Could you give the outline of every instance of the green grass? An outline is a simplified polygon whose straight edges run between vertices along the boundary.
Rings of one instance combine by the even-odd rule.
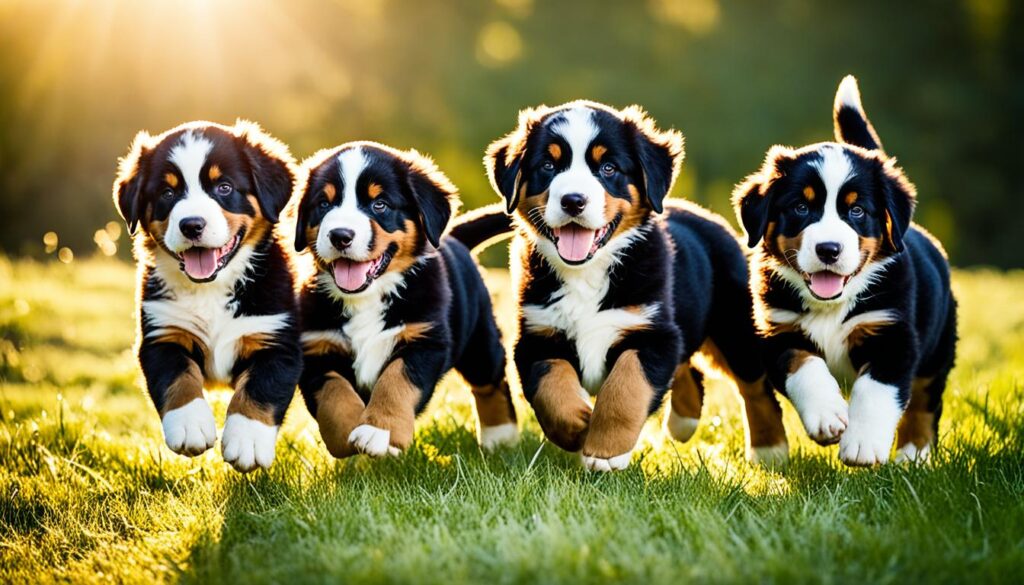
[[[519,447],[484,457],[475,444],[468,390],[460,380],[447,378],[419,425],[416,446],[399,460],[332,460],[319,442],[317,430],[299,399],[291,407],[272,470],[242,476],[231,470],[214,450],[194,460],[174,455],[163,445],[158,418],[140,386],[133,356],[133,268],[113,261],[87,260],[68,265],[0,260],[0,582],[72,581],[415,582],[573,583],[620,580],[655,583],[764,581],[873,582],[1018,581],[1024,566],[1024,307],[1024,273],[957,272],[954,285],[962,303],[960,361],[948,388],[939,448],[932,466],[850,470],[838,463],[835,448],[819,448],[807,440],[791,407],[784,406],[794,459],[783,471],[766,471],[746,464],[737,397],[726,387],[712,386],[698,435],[686,446],[671,442],[652,421],[631,469],[611,476],[583,472],[571,457],[542,442],[535,420],[521,401],[526,436]],[[511,314],[500,272],[491,277],[504,320]],[[216,391],[211,401],[222,421],[228,394]]]

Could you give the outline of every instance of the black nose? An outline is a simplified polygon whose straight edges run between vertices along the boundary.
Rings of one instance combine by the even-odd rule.
[[[199,239],[206,225],[205,219],[198,217],[186,217],[180,221],[179,226],[181,233],[187,238],[193,240]]]
[[[842,246],[836,242],[824,242],[816,245],[815,250],[817,255],[822,262],[826,264],[833,264],[838,260],[842,250]]]
[[[352,244],[355,234],[353,230],[348,228],[338,228],[330,231],[329,236],[331,242],[334,247],[339,250],[343,250],[347,248]]]
[[[571,216],[577,216],[582,213],[587,202],[587,199],[582,194],[572,193],[563,196],[561,200],[561,206],[564,211]]]

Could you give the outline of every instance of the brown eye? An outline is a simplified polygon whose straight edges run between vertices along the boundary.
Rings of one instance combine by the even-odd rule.
[[[600,169],[601,173],[606,177],[611,177],[618,171],[615,165],[611,163],[604,163]]]
[[[804,203],[798,203],[794,208],[794,210],[797,215],[804,216],[809,213],[809,207]]]
[[[860,206],[854,206],[849,209],[849,214],[851,218],[858,219],[862,218],[865,214],[865,210]]]
[[[372,206],[372,210],[376,213],[381,213],[388,209],[388,204],[382,200],[378,199],[373,202]]]
[[[217,184],[215,188],[215,192],[218,196],[222,196],[222,197],[230,195],[233,191],[233,188],[231,184],[226,182],[222,182]]]
[[[170,188],[165,188],[161,193],[161,197],[165,200],[169,200],[173,198],[174,196],[174,191]]]
[[[555,166],[553,162],[549,160],[546,160],[542,165],[543,170],[544,170],[549,172],[554,170]]]

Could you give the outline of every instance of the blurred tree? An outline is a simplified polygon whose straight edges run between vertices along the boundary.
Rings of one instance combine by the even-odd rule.
[[[866,1],[849,3],[784,0],[778,2],[691,0],[533,2],[529,0],[422,2],[391,0],[148,0],[0,0],[0,247],[8,252],[43,254],[43,234],[51,230],[79,254],[96,250],[95,233],[117,215],[108,197],[116,163],[139,128],[159,132],[184,120],[252,118],[289,143],[299,158],[346,140],[371,139],[430,153],[462,189],[467,208],[495,200],[479,163],[487,143],[512,128],[518,108],[585,97],[619,106],[640,102],[665,126],[676,126],[687,135],[687,159],[676,195],[690,197],[732,218],[728,202],[731,185],[756,168],[771,143],[802,144],[831,138],[830,108],[835,87],[846,72],[859,76],[865,104],[890,153],[897,156],[920,191],[917,219],[944,240],[956,263],[1024,267],[1024,214],[1018,213],[1016,174],[1024,162],[1020,133],[1024,112],[1024,47],[1021,4],[1004,0]]]

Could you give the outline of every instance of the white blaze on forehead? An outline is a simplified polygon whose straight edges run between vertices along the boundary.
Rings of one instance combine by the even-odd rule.
[[[222,208],[202,187],[201,174],[214,144],[197,131],[189,130],[182,134],[177,144],[171,149],[168,160],[178,168],[182,175],[185,187],[184,198],[176,202],[170,213],[165,243],[169,249],[175,252],[182,252],[195,245],[210,248],[220,248],[227,244],[232,235]],[[194,242],[185,237],[180,230],[180,220],[190,217],[199,217],[206,221],[206,225],[198,242]]]
[[[585,227],[596,230],[604,226],[604,188],[594,175],[586,161],[586,153],[599,131],[593,117],[594,111],[583,106],[564,111],[551,122],[551,131],[565,139],[568,144],[571,155],[570,165],[554,177],[549,188],[549,202],[545,210],[545,219],[551,227],[560,227],[570,222],[572,218],[561,209],[560,201],[563,196],[571,193],[582,194],[587,200],[583,213],[575,217],[576,221]]]
[[[840,145],[827,144],[818,148],[819,160],[808,163],[816,169],[825,187],[826,193],[823,214],[819,220],[805,228],[797,262],[802,272],[813,273],[827,269],[843,275],[850,275],[859,267],[861,256],[859,248],[859,237],[853,228],[839,216],[839,195],[842,188],[855,174],[851,161]],[[830,265],[823,264],[816,253],[817,244],[831,242],[840,244],[842,250],[837,262]]]
[[[365,153],[361,147],[345,149],[337,157],[342,188],[338,196],[341,201],[335,201],[335,205],[322,220],[317,238],[316,247],[318,255],[329,262],[343,256],[358,261],[372,259],[368,256],[373,233],[369,216],[358,207],[358,198],[356,190],[358,180],[368,163]],[[354,232],[353,242],[344,253],[338,250],[331,244],[329,234],[332,229],[349,228]]]

